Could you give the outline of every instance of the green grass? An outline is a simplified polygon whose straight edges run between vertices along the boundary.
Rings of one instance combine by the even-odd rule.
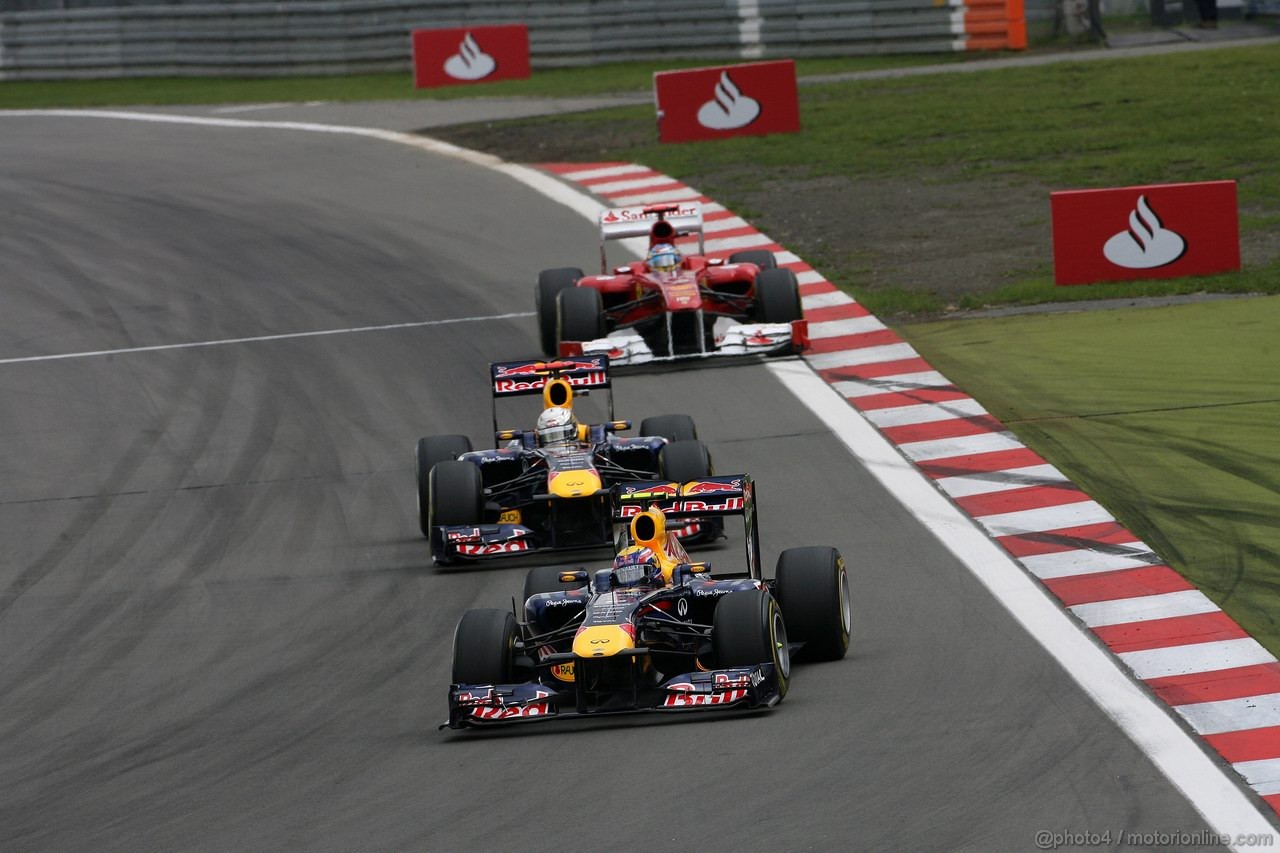
[[[1263,46],[975,72],[803,86],[801,92],[802,133],[671,145],[657,144],[652,106],[646,105],[502,123],[531,139],[562,138],[580,141],[580,159],[636,161],[690,182],[744,216],[765,205],[759,190],[772,178],[817,179],[829,176],[958,184],[981,194],[1016,188],[1070,189],[1234,179],[1239,185],[1241,235],[1266,241],[1280,223],[1280,171],[1274,168],[1275,140],[1280,137],[1280,50]],[[1272,251],[1237,275],[1080,288],[1054,288],[1045,246],[1039,252],[1044,262],[1018,270],[991,270],[990,288],[958,300],[914,287],[866,286],[862,260],[797,230],[783,241],[871,309],[884,316],[936,313],[948,309],[1202,291],[1280,292],[1280,259]],[[461,143],[483,146],[493,129],[488,125]],[[497,152],[519,159],[519,150]]]
[[[1224,609],[1273,653],[1280,655],[1280,396],[1280,298],[1257,297],[1156,309],[1131,309],[919,324],[902,329],[904,336],[943,374],[972,393],[1026,443],[1059,468]]]
[[[1264,47],[1150,56],[1129,60],[1069,62],[1039,67],[820,85],[801,89],[804,133],[673,145],[641,145],[609,153],[621,159],[633,159],[675,175],[704,174],[726,167],[785,168],[805,177],[843,174],[894,177],[937,172],[943,165],[957,179],[1009,175],[1053,186],[1078,188],[1217,179],[1227,175],[1240,179],[1242,205],[1265,202],[1269,213],[1280,211],[1280,172],[1273,168],[1275,144],[1280,132],[1280,81],[1280,50]],[[652,122],[652,111],[616,111],[579,120]]]
[[[415,90],[410,72],[338,76],[281,77],[245,79],[233,78],[184,77],[49,81],[0,81],[0,109],[251,103],[320,101],[362,101],[488,97],[568,97],[651,91],[653,72],[723,63],[718,60],[679,60],[675,61],[615,63],[591,67],[537,70],[529,79]],[[796,62],[799,74],[822,74],[967,61],[977,57],[965,54],[948,55],[878,56],[803,59]]]

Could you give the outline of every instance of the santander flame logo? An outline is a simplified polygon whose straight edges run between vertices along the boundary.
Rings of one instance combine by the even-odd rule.
[[[481,79],[493,73],[497,66],[496,60],[482,51],[470,32],[467,32],[459,48],[459,52],[447,59],[443,66],[445,73],[457,79],[472,81]]]
[[[756,119],[761,113],[761,107],[758,101],[744,94],[730,78],[728,71],[724,71],[716,87],[713,99],[703,104],[697,114],[697,121],[705,127],[717,130],[730,130],[744,127]]]
[[[1165,266],[1178,260],[1185,252],[1186,242],[1182,236],[1164,228],[1160,219],[1144,196],[1139,196],[1136,207],[1129,215],[1129,228],[1114,235],[1104,245],[1103,252],[1106,259],[1116,265],[1130,269],[1150,269]]]

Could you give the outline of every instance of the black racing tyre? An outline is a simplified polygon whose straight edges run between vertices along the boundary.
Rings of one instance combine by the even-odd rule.
[[[851,623],[851,600],[845,563],[838,550],[824,545],[785,549],[779,557],[776,569],[775,594],[784,613],[792,641],[805,643],[803,653],[806,659],[822,661],[838,660],[844,657],[849,646]]]
[[[777,268],[776,257],[772,251],[766,250],[746,250],[732,253],[727,260],[728,264],[749,263],[755,264],[761,271]]]
[[[668,480],[684,483],[705,478],[713,475],[714,469],[709,452],[701,440],[693,440],[677,441],[664,445],[659,452],[659,469],[661,476]]]
[[[473,609],[465,612],[459,622],[454,634],[452,682],[456,684],[510,684],[513,680],[514,643],[516,636],[516,621],[509,611],[497,609]]]
[[[571,590],[583,585],[578,582],[567,583],[559,581],[559,575],[566,570],[553,566],[539,566],[531,569],[527,574],[524,582],[522,603],[528,601],[533,595],[550,592],[557,592]]]
[[[730,593],[720,598],[715,608],[711,636],[713,653],[717,668],[724,668],[773,663],[777,674],[779,698],[785,696],[789,682],[790,666],[787,631],[782,612],[774,598],[765,590],[746,590]]]
[[[786,323],[801,319],[803,315],[797,280],[794,272],[787,268],[762,271],[756,280],[757,299],[756,316],[761,323]]]
[[[670,441],[682,441],[696,439],[697,433],[696,426],[692,417],[685,414],[667,414],[669,415],[654,416],[643,419],[638,432],[638,436],[649,437],[658,436],[666,438]]]
[[[461,454],[472,450],[470,439],[464,435],[443,435],[423,438],[418,441],[415,451],[418,515],[422,534],[429,538],[430,534],[429,507],[429,474],[432,467],[439,462],[456,460]]]
[[[444,525],[479,525],[483,517],[484,497],[481,476],[477,466],[465,461],[446,461],[435,464],[428,474],[428,515],[427,536],[434,527]]]
[[[557,297],[557,315],[556,348],[563,341],[588,341],[605,336],[605,322],[602,299],[598,290],[586,287],[573,287],[560,292]]]
[[[560,292],[573,286],[584,274],[580,268],[555,268],[539,272],[535,295],[535,304],[538,320],[540,341],[544,354],[551,357],[558,356],[558,342],[556,338],[557,322],[557,297]]]

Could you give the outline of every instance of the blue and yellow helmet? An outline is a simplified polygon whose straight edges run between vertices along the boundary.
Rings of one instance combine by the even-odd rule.
[[[620,586],[630,586],[646,581],[661,581],[662,577],[661,567],[657,557],[651,549],[641,546],[629,546],[620,551],[614,560],[613,574],[614,582]]]

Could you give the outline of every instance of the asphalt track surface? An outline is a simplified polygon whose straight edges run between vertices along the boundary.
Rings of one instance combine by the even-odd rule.
[[[537,268],[593,263],[595,231],[584,219],[497,173],[387,142],[315,134],[56,118],[8,118],[0,135],[0,255],[5,281],[0,326],[0,544],[0,850],[42,850],[1034,850],[1035,832],[1199,832],[1205,821],[953,557],[878,485],[764,368],[737,367],[624,378],[617,389],[620,416],[691,412],[722,473],[749,470],[759,480],[765,560],[791,545],[832,543],[849,558],[856,597],[853,649],[846,661],[798,668],[787,701],[768,713],[541,724],[480,736],[443,731],[452,631],[465,608],[503,606],[518,592],[525,569],[504,562],[448,573],[432,567],[414,515],[412,445],[421,434],[461,431],[480,441],[490,428],[485,362],[536,352],[532,317],[53,360],[6,359],[527,312]],[[737,560],[741,535],[706,555],[715,563]]]

